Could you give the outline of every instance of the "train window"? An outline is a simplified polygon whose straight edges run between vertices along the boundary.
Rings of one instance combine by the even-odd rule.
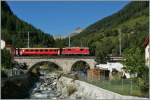
[[[82,51],[85,49],[80,49]]]
[[[49,51],[51,51],[50,49]]]
[[[28,52],[30,50],[24,50]]]
[[[37,52],[38,52],[38,50],[34,50]]]
[[[67,49],[70,51],[72,49]]]
[[[40,52],[44,51],[42,50],[41,48]]]
[[[46,49],[45,51],[47,52],[49,50]]]

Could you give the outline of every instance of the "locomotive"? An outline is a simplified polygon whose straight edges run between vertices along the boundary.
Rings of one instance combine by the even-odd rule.
[[[63,48],[16,48],[15,51],[15,55],[18,56],[29,56],[38,55],[36,56],[45,55],[49,56],[64,55],[89,55],[90,52],[88,47],[67,47]]]

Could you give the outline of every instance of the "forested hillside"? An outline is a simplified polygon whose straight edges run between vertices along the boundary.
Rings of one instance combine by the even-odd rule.
[[[43,32],[39,29],[36,28],[30,24],[20,19],[14,14],[13,13],[9,7],[7,3],[8,2],[2,1],[1,4],[1,17],[2,25],[1,27],[2,31],[1,35],[2,39],[6,41],[7,43],[12,44],[14,45],[12,46],[19,47],[27,47],[27,38],[28,34],[27,36],[28,30],[30,34],[30,47],[53,47],[55,42],[52,36]]]
[[[89,26],[85,29],[79,34],[75,36],[71,37],[71,46],[82,46],[89,46],[90,48],[95,50],[95,55],[99,57],[104,57],[108,55],[109,54],[118,55],[119,53],[119,34],[118,30],[122,31],[121,32],[122,44],[122,53],[125,49],[130,48],[137,47],[145,49],[141,46],[143,46],[144,39],[149,33],[149,2],[147,1],[133,1],[128,4],[123,8],[119,11],[115,13],[114,14],[104,18]],[[67,46],[67,42],[68,40],[67,38],[61,42],[64,46]]]

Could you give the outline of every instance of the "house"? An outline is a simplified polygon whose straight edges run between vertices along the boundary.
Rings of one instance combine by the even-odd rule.
[[[102,69],[108,69],[111,73],[113,69],[115,69],[120,72],[122,71],[123,65],[121,63],[117,62],[110,62],[112,63],[108,62],[106,63],[108,64],[102,64],[96,65],[97,68]]]
[[[123,76],[124,74],[126,78],[130,78],[130,74],[124,71],[123,68],[124,67],[123,64],[122,64],[119,62],[107,62],[106,64],[102,64],[96,65],[96,68],[98,68],[102,70],[104,69],[105,71],[107,69],[109,72],[109,77],[111,80],[112,76],[113,71],[122,72]]]
[[[146,37],[144,42],[145,54],[145,65],[149,67],[149,59],[150,61],[149,56],[149,49],[150,51],[149,46],[149,37]]]

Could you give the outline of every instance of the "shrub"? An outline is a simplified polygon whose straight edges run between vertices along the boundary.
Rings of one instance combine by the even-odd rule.
[[[3,78],[7,78],[8,77],[6,73],[2,70],[1,73],[1,77]]]
[[[69,96],[73,94],[73,93],[77,91],[76,87],[72,84],[73,85],[68,85],[67,88],[68,94]]]
[[[139,85],[142,93],[148,93],[149,91],[149,84],[148,80],[145,80],[141,78],[139,78]]]

